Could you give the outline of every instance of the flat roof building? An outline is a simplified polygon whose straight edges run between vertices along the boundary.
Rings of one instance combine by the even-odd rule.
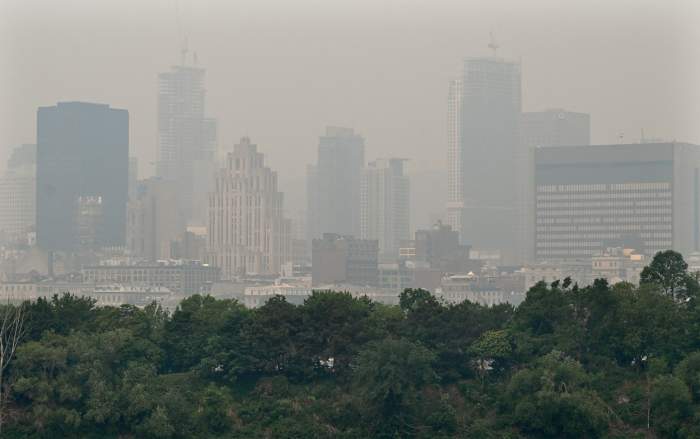
[[[37,244],[44,250],[81,251],[81,241],[91,247],[102,247],[121,246],[125,244],[128,183],[129,117],[127,110],[111,108],[107,105],[81,102],[63,102],[51,107],[39,107],[37,115],[36,195],[36,216]],[[99,230],[90,237],[85,237],[86,230],[94,226]]]
[[[700,249],[700,146],[684,143],[658,143],[536,148],[534,162],[534,217],[535,229],[534,252],[537,260],[586,259],[602,252],[609,247],[632,248],[649,257],[662,250],[671,249],[687,254]]]

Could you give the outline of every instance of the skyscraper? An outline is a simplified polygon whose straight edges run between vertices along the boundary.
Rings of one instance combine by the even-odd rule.
[[[364,139],[349,128],[327,127],[325,136],[320,136],[318,152],[318,161],[313,174],[309,174],[315,182],[312,187],[308,189],[309,205],[314,211],[309,212],[312,228],[310,238],[319,238],[325,233],[334,233],[359,237],[360,233],[360,196],[361,174],[364,163]]]
[[[380,159],[370,163],[363,171],[362,175],[361,196],[361,238],[368,240],[378,240],[379,255],[387,259],[396,260],[401,242],[410,239],[409,220],[410,213],[409,206],[409,178],[404,173],[404,159],[393,158],[389,159]]]
[[[519,255],[517,262],[524,263],[534,263],[534,241],[535,237],[534,206],[534,156],[536,147],[567,146],[585,146],[590,144],[590,116],[585,113],[572,112],[561,109],[549,109],[541,112],[525,112],[521,114],[520,123],[520,146],[517,160],[519,185],[518,186],[518,205],[517,248]]]
[[[462,219],[464,204],[464,198],[463,193],[464,183],[462,173],[462,136],[461,132],[462,122],[462,102],[463,94],[462,79],[458,78],[450,81],[448,93],[447,134],[447,159],[448,173],[447,222],[455,232],[461,232],[462,228]]]
[[[36,145],[27,144],[14,149],[8,162],[6,172],[0,179],[0,232],[5,240],[14,243],[23,241],[27,242],[27,234],[35,226],[36,196]]]
[[[214,189],[209,198],[208,259],[211,264],[220,267],[224,278],[229,279],[238,275],[253,274],[279,274],[282,265],[290,259],[290,222],[283,217],[283,194],[278,191],[277,174],[264,164],[264,155],[257,151],[257,146],[250,143],[250,138],[244,137],[227,156],[224,168],[220,169],[216,175]]]
[[[37,243],[42,249],[72,251],[81,249],[81,240],[89,240],[90,247],[120,246],[125,244],[126,210],[128,187],[129,118],[127,110],[111,109],[108,105],[77,102],[63,102],[51,107],[39,107],[37,115],[37,166],[36,199]],[[92,235],[91,227],[99,227],[99,233]],[[89,232],[91,236],[81,238],[81,234]]]
[[[177,219],[181,228],[188,224],[206,224],[207,195],[212,188],[216,157],[216,120],[205,117],[205,94],[204,83],[205,69],[181,65],[172,67],[172,71],[159,74],[158,115],[158,132],[159,154],[157,166],[157,175],[164,180],[171,182],[176,186],[179,197],[179,203]]]
[[[461,222],[462,239],[476,250],[500,255],[501,262],[510,263],[515,259],[514,243],[515,239],[516,193],[517,182],[516,171],[516,157],[519,144],[518,127],[521,105],[520,64],[497,58],[469,58],[465,60],[461,84],[461,103],[458,98],[459,84],[453,82],[450,102],[452,123],[456,124],[457,116],[462,125],[453,127],[450,139],[460,138],[460,156],[463,208]],[[460,179],[453,170],[453,178]],[[453,188],[454,196],[459,192]]]

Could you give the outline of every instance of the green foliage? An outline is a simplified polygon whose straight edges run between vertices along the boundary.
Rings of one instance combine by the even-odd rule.
[[[6,374],[7,404],[3,437],[14,438],[351,438],[691,438],[700,437],[700,303],[696,278],[688,274],[680,254],[666,252],[658,254],[643,274],[640,288],[630,284],[609,285],[604,279],[581,287],[568,280],[536,284],[518,308],[507,305],[487,307],[472,303],[446,304],[421,289],[402,292],[399,306],[386,306],[338,292],[316,292],[298,307],[277,296],[253,311],[236,302],[197,295],[184,300],[171,316],[154,304],[142,309],[131,306],[96,308],[93,300],[64,295],[27,304],[27,333]]]

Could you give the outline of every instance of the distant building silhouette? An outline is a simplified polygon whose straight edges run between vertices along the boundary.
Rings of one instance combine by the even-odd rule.
[[[175,185],[159,178],[152,178],[139,182],[134,195],[128,204],[127,233],[127,246],[131,255],[140,257],[150,260],[167,259],[172,257],[171,242],[177,238],[182,231],[173,217],[178,205],[178,196]]]
[[[515,160],[519,144],[518,126],[521,109],[521,80],[519,63],[491,57],[487,58],[469,58],[465,60],[461,81],[454,82],[450,85],[448,139],[448,152],[461,168],[456,170],[452,164],[450,172],[448,207],[451,211],[448,221],[459,228],[462,240],[481,252],[486,251],[499,252],[502,263],[511,263],[516,257],[514,249],[517,181]],[[461,208],[461,218],[457,217]]]
[[[0,233],[5,241],[12,243],[27,242],[28,233],[35,227],[36,197],[36,145],[27,144],[14,149],[8,162],[6,172],[0,179]]]
[[[535,231],[534,254],[539,261],[588,259],[612,247],[631,248],[649,257],[662,250],[673,249],[686,255],[700,249],[700,146],[682,143],[649,143],[647,144],[601,145],[574,147],[543,147],[535,149],[534,196],[534,213]]]
[[[349,128],[327,127],[325,136],[321,136],[319,141],[317,165],[307,171],[307,176],[310,180],[307,188],[309,203],[309,226],[310,238],[319,238],[325,233],[336,233],[344,235],[360,236],[360,196],[361,174],[364,163],[364,139]]]
[[[312,255],[312,284],[316,286],[335,284],[347,284],[359,286],[378,286],[378,244],[376,240],[370,240],[356,239],[350,236],[343,236],[331,233],[325,233],[322,238],[313,240]]]
[[[170,72],[160,73],[159,78],[158,109],[158,135],[159,153],[157,167],[157,175],[164,180],[173,183],[177,188],[179,203],[176,219],[182,229],[188,224],[206,224],[207,195],[211,190],[213,182],[212,177],[216,168],[217,125],[215,119],[205,118],[205,92],[204,83],[205,69],[186,66],[174,66]]]
[[[561,109],[550,109],[543,111],[522,113],[520,120],[520,147],[517,159],[517,178],[522,183],[518,185],[517,248],[519,256],[516,261],[520,263],[530,263],[534,262],[533,246],[535,229],[534,218],[534,152],[537,147],[564,146],[585,146],[590,144],[590,117],[587,113],[572,112]]]
[[[37,117],[37,194],[36,198],[37,244],[47,250],[77,251],[89,247],[121,246],[125,244],[126,220],[126,208],[128,188],[129,119],[127,110],[111,109],[108,105],[77,102],[62,102],[54,107],[39,107]]]
[[[404,165],[405,159],[392,158],[390,159],[379,159],[370,163],[363,169],[361,191],[361,239],[378,240],[380,254],[384,259],[393,260],[398,259],[398,251],[402,241],[410,239],[409,208],[410,199],[409,186],[409,178],[404,173]]]
[[[280,274],[282,264],[290,260],[291,245],[290,238],[290,221],[283,217],[283,195],[278,189],[277,174],[264,164],[264,155],[257,151],[257,146],[251,143],[249,138],[244,137],[227,156],[225,166],[219,170],[216,176],[214,189],[209,198],[208,263],[221,268],[223,277],[227,280],[239,275],[254,274]]]

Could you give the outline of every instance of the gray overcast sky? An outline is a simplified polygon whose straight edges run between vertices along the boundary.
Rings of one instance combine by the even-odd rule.
[[[199,64],[207,69],[208,113],[220,121],[219,148],[229,148],[241,135],[250,135],[285,181],[302,178],[305,164],[313,162],[318,138],[326,124],[350,125],[366,137],[367,159],[392,155],[411,158],[415,170],[444,169],[447,80],[458,73],[464,56],[488,55],[489,30],[493,29],[504,57],[522,59],[524,111],[558,107],[591,113],[594,143],[615,142],[621,132],[627,141],[638,141],[642,127],[646,136],[700,143],[700,3],[696,0],[597,0],[575,1],[551,0],[346,0],[180,0],[177,9],[175,0],[0,0],[0,159],[3,165],[11,146],[35,141],[35,107],[69,99],[107,103],[131,111],[132,152],[140,157],[142,173],[149,174],[156,155],[156,75],[177,61],[182,32],[189,35],[189,47],[198,52]],[[180,10],[182,31],[178,32],[176,9]]]

